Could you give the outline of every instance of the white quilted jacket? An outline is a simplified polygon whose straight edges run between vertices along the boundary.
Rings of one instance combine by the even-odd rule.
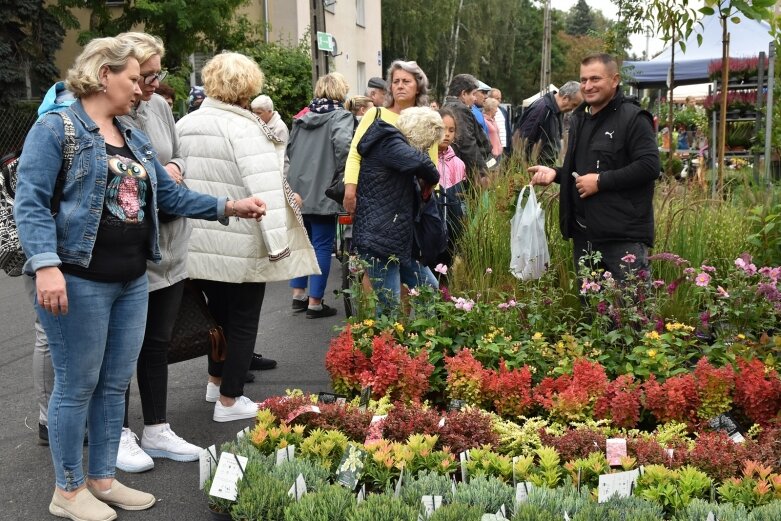
[[[258,118],[250,111],[206,97],[199,109],[183,117],[177,124],[180,143],[180,155],[186,160],[187,186],[193,190],[236,200],[254,195],[266,202],[267,214],[261,221],[231,219],[228,227],[215,222],[192,220],[193,230],[189,245],[188,270],[190,278],[235,283],[277,281],[320,273],[314,251],[301,221],[300,212],[285,194],[282,170],[284,147],[274,145]]]

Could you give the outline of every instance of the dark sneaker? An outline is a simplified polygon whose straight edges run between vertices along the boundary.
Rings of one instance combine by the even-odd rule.
[[[303,300],[299,300],[294,298],[292,301],[292,311],[295,313],[299,313],[308,310],[308,299]]]
[[[255,374],[249,371],[246,374],[245,379],[245,383],[251,383],[255,381]]]
[[[334,308],[329,306],[324,303],[321,303],[323,309],[317,310],[308,308],[306,312],[306,318],[313,319],[333,316],[337,314],[337,310]]]
[[[277,364],[275,360],[264,357],[261,355],[254,352],[251,361],[250,370],[268,370],[276,368]]]

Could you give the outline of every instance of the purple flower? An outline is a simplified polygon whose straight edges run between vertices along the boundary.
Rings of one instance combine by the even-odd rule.
[[[621,259],[622,261],[628,264],[632,264],[636,261],[636,257],[634,254],[628,253],[623,257]]]
[[[710,317],[710,313],[709,311],[705,311],[700,314],[700,320],[702,325],[707,328],[709,325]]]
[[[771,284],[762,282],[757,285],[757,294],[761,295],[766,297],[768,301],[772,302],[776,302],[781,301],[781,294],[775,284]]]
[[[680,282],[680,279],[673,280],[666,288],[669,295],[672,295],[676,291],[678,286]]]
[[[608,314],[607,313],[608,309],[608,303],[604,301],[600,301],[597,305],[597,312],[602,315]]]
[[[679,266],[690,263],[687,260],[682,258],[676,254],[668,252],[663,252],[649,256],[649,260],[657,260],[669,262],[673,263],[677,266]]]
[[[703,272],[699,274],[698,274],[695,279],[695,284],[700,287],[705,287],[709,285],[711,278],[707,273]]]

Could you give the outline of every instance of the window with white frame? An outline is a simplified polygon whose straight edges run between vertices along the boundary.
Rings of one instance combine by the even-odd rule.
[[[361,27],[365,27],[365,4],[364,0],[356,0],[356,24]]]

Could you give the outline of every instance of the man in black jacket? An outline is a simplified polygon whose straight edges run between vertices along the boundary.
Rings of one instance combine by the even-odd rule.
[[[454,152],[465,164],[469,178],[473,182],[478,181],[484,187],[487,183],[487,171],[492,165],[485,163],[489,157],[495,163],[490,154],[491,150],[490,142],[472,113],[471,108],[475,101],[474,94],[478,87],[478,81],[474,76],[467,74],[458,74],[452,80],[448,88],[448,93],[444,101],[444,107],[448,108],[453,111],[456,119],[456,138],[452,145]]]
[[[585,102],[573,112],[567,150],[563,166],[556,169],[539,165],[529,168],[533,184],[546,186],[555,181],[560,184],[560,228],[564,237],[573,239],[575,265],[577,270],[580,258],[597,250],[602,254],[601,267],[621,281],[629,269],[649,273],[648,248],[652,247],[654,238],[653,196],[654,184],[660,173],[659,154],[651,115],[639,107],[636,100],[624,97],[619,88],[620,77],[615,59],[608,54],[592,54],[582,60],[580,75],[581,89]]]
[[[519,147],[523,144],[526,156],[529,160],[533,158],[543,164],[551,166],[556,164],[560,154],[562,135],[562,115],[573,110],[581,104],[583,100],[581,95],[579,82],[569,81],[562,86],[559,91],[546,94],[531,104],[523,113],[513,136],[513,147]],[[539,144],[538,156],[534,158],[535,148]]]

